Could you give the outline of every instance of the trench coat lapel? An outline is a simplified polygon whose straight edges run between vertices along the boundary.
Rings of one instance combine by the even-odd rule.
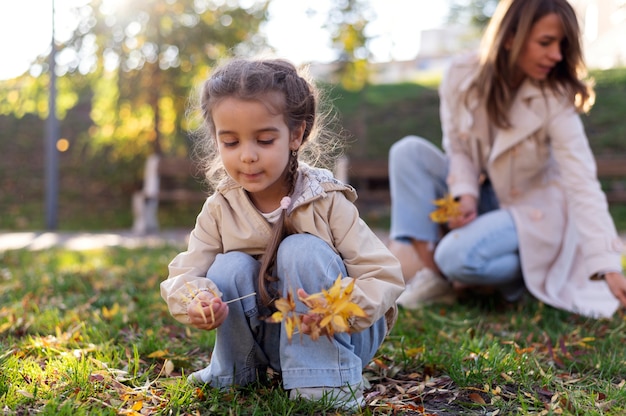
[[[542,126],[543,121],[536,111],[532,110],[530,104],[537,97],[542,98],[542,92],[535,84],[528,80],[525,80],[512,103],[510,114],[510,119],[512,127],[508,129],[498,129],[495,136],[493,147],[490,157],[490,161],[494,160],[505,152],[524,140]]]

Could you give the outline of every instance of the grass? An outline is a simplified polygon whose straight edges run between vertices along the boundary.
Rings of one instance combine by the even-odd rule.
[[[159,294],[159,284],[166,274],[166,265],[181,247],[165,246],[139,249],[115,248],[87,251],[56,249],[41,251],[14,250],[0,253],[0,406],[4,414],[80,415],[199,414],[308,415],[335,414],[328,404],[289,401],[276,376],[264,384],[218,392],[210,388],[194,388],[185,383],[185,375],[208,364],[214,333],[191,330],[173,320]],[[500,303],[489,297],[474,296],[449,307],[433,306],[417,311],[400,311],[398,323],[365,372],[371,386],[366,393],[368,405],[361,413],[368,415],[468,415],[541,414],[614,415],[626,413],[626,317],[621,312],[612,319],[592,320],[556,310],[529,298],[517,304]]]

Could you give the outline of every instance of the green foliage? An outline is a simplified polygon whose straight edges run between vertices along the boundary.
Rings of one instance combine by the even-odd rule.
[[[339,55],[337,74],[337,81],[348,91],[358,91],[365,87],[368,83],[370,68],[369,61],[370,53],[368,47],[369,38],[366,34],[368,23],[373,17],[367,1],[359,0],[342,0],[333,1],[326,28],[330,30],[332,42]]]
[[[92,108],[92,93],[87,91],[80,95],[77,104],[67,111],[65,119],[61,123],[61,136],[69,140],[71,149],[60,155],[60,172],[59,225],[64,230],[89,229],[94,230],[128,228],[133,224],[130,200],[133,191],[141,185],[144,157],[120,160],[119,150],[112,135],[110,144],[95,151],[90,142],[94,126],[89,115],[96,115],[107,122],[114,123],[118,109],[111,100],[107,106],[97,98],[107,94],[115,95],[113,79],[103,78],[97,82],[97,91],[93,91],[93,99],[99,109]],[[385,159],[391,144],[408,134],[421,135],[440,147],[441,129],[439,118],[438,77],[431,78],[396,84],[370,85],[357,92],[345,89],[338,85],[320,84],[337,110],[339,124],[347,135],[346,152],[350,158]],[[0,115],[0,153],[4,158],[0,168],[0,211],[7,215],[0,216],[0,229],[30,230],[43,228],[44,173],[43,154],[44,120],[36,115],[24,113],[20,119],[6,115]],[[597,100],[589,114],[582,116],[594,153],[626,154],[626,125],[622,122],[626,103],[626,68],[605,71],[595,71],[591,74],[596,81]],[[159,210],[160,223],[168,227],[190,227],[201,207],[187,204],[162,204]],[[622,206],[616,205],[611,210],[619,229],[626,230],[626,214]],[[133,152],[140,153],[148,149],[139,141],[130,141],[123,145],[134,148]],[[9,92],[0,85],[0,109]],[[198,179],[192,179],[200,190],[203,186]],[[381,226],[386,226],[384,218],[379,218]],[[164,99],[165,107],[174,105]]]
[[[180,0],[173,2],[130,0],[119,4],[118,9],[108,9],[98,1],[83,8],[84,23],[69,47],[81,50],[87,37],[95,35],[98,55],[107,57],[108,63],[101,58],[96,69],[90,77],[95,88],[94,106],[92,114],[95,125],[91,132],[93,144],[113,148],[111,155],[117,159],[144,156],[152,152],[182,154],[187,152],[185,117],[190,91],[200,83],[217,60],[237,50],[253,51],[264,41],[257,35],[250,35],[258,32],[259,25],[265,18],[266,3],[256,3],[246,9],[226,2],[218,5],[200,1]],[[107,67],[114,58],[118,65],[112,69]]]
[[[448,22],[465,25],[470,25],[480,30],[484,29],[488,23],[499,1],[500,0],[449,0],[450,6],[450,11],[448,15]]]
[[[439,119],[439,99],[436,85],[423,85],[415,83],[372,85],[358,92],[353,92],[337,87],[330,91],[330,95],[342,119],[342,124],[351,136],[350,140],[348,154],[356,158],[377,159],[386,158],[390,147],[396,141],[407,135],[414,134],[419,135],[439,145],[441,136],[441,125]]]
[[[626,105],[624,98],[626,94],[626,68],[620,68],[598,71],[593,71],[590,75],[595,82],[596,100],[594,105],[588,114],[583,119],[591,145],[595,152],[608,154],[617,153],[626,154],[626,126],[622,121]]]
[[[266,18],[267,1],[255,3],[244,8],[236,3],[189,0],[164,1],[154,0],[126,0],[118,4],[101,0],[95,0],[76,7],[77,22],[71,39],[58,47],[58,53],[78,57],[57,69],[64,75],[57,78],[57,117],[64,119],[67,112],[85,97],[92,98],[90,115],[93,123],[80,137],[92,152],[107,152],[110,159],[128,161],[155,152],[187,154],[187,121],[185,117],[191,91],[203,81],[209,69],[221,58],[236,53],[252,54],[264,45],[265,40],[259,33],[259,26]],[[36,78],[28,74],[2,83],[0,90],[0,114],[22,117],[26,114],[36,114],[42,118],[47,117],[49,77],[43,56],[32,66],[44,72]]]

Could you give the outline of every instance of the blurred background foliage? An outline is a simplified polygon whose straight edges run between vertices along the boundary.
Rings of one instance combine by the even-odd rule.
[[[259,28],[268,17],[268,7],[271,1],[155,0],[126,0],[119,3],[121,9],[112,10],[104,0],[93,0],[74,10],[78,22],[71,38],[57,46],[57,116],[60,121],[60,136],[68,141],[69,147],[60,154],[59,225],[61,229],[104,229],[127,228],[132,224],[130,201],[132,192],[140,187],[146,157],[152,153],[187,157],[192,139],[190,133],[196,127],[191,112],[195,90],[219,61],[233,55],[251,56],[268,51],[267,42]],[[335,78],[319,85],[332,101],[348,139],[346,151],[351,158],[385,159],[392,143],[408,134],[419,134],[440,145],[438,76],[408,82],[373,84],[369,82],[371,69],[366,26],[375,18],[366,0],[332,0],[326,26],[337,57]],[[32,63],[30,71],[16,78],[0,82],[0,212],[0,229],[44,229],[44,135],[50,83],[48,56],[42,56]],[[626,126],[623,122],[623,111],[626,106],[626,68],[593,72],[598,95],[595,107],[583,119],[595,151],[626,154]],[[450,0],[450,21],[474,26],[479,34],[498,0]],[[160,211],[162,226],[191,226],[199,207],[195,205],[174,204]],[[203,187],[198,177],[198,190]]]

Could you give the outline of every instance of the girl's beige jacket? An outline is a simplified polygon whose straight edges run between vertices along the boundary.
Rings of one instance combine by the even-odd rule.
[[[521,264],[527,288],[538,299],[555,307],[593,317],[609,317],[617,310],[618,302],[604,281],[592,281],[589,277],[598,272],[621,270],[621,255],[623,247],[609,212],[606,198],[597,179],[595,162],[579,115],[570,101],[560,94],[529,80],[525,81],[516,94],[509,113],[512,129],[496,129],[488,123],[485,108],[477,99],[469,99],[466,106],[459,95],[468,88],[477,68],[477,57],[466,55],[455,60],[448,70],[440,87],[443,146],[450,160],[449,189],[453,196],[464,194],[478,195],[480,174],[487,175],[491,181],[502,208],[509,210],[513,216],[519,237]]]
[[[334,179],[329,171],[310,167],[301,162],[297,182],[288,211],[297,232],[312,234],[322,239],[340,255],[344,262],[349,276],[343,279],[344,286],[355,278],[353,300],[368,314],[367,318],[358,318],[352,324],[352,330],[359,331],[364,329],[385,315],[389,331],[392,327],[397,315],[396,300],[405,287],[399,262],[361,218],[353,202],[357,198],[353,188]],[[187,308],[191,291],[209,288],[219,294],[219,289],[205,277],[217,254],[238,251],[257,256],[263,253],[271,234],[271,226],[250,201],[244,189],[232,180],[225,180],[206,201],[197,219],[186,251],[175,257],[169,266],[169,278],[161,283],[161,293],[174,317],[184,323],[188,323]]]

